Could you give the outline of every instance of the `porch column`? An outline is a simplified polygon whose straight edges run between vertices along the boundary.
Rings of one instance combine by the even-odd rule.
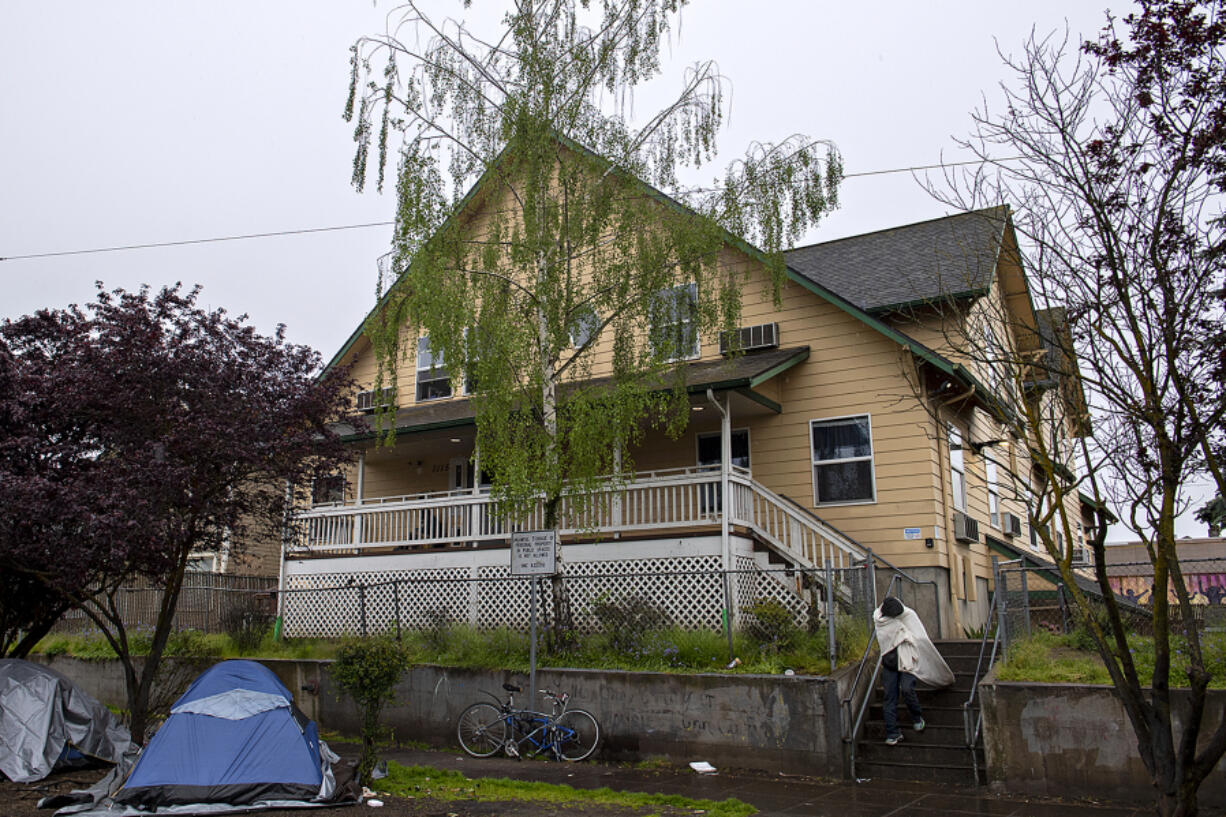
[[[474,446],[472,470],[472,483],[471,494],[475,497],[481,493],[481,462],[480,449],[474,441]],[[466,521],[469,535],[474,536],[482,532],[479,515],[484,504],[474,502],[469,507]],[[471,543],[476,546],[476,539]]]
[[[724,404],[721,408],[721,456],[720,471],[722,504],[721,505],[721,535],[724,569],[729,572],[735,568],[730,537],[730,518],[732,503],[730,476],[731,462],[731,404],[730,395],[726,395]],[[735,591],[733,591],[733,600],[735,603]]]
[[[731,429],[730,394],[722,404],[716,399],[713,390],[708,388],[706,393],[708,399],[721,414],[721,458],[720,465],[721,499],[720,515],[721,529],[722,562],[724,574],[725,596],[729,629],[729,642],[731,651],[731,627],[735,621],[737,606],[735,587],[736,583],[730,573],[734,568],[734,564],[730,536],[731,487],[729,478],[731,465]]]
[[[355,505],[360,507],[363,503],[364,495],[364,480],[365,450],[358,455],[355,494]],[[363,516],[358,512],[353,518],[352,544],[357,545],[363,543]]]
[[[615,539],[620,537],[620,528],[622,524],[622,489],[619,483],[622,469],[622,446],[620,439],[615,442],[612,454],[614,471],[613,478],[613,483],[614,490],[611,509],[611,524],[614,529],[613,535]]]

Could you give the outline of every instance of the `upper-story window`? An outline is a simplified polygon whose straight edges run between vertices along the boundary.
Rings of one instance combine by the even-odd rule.
[[[420,401],[450,397],[452,393],[449,375],[444,362],[442,353],[435,354],[431,350],[428,336],[423,336],[418,339],[416,382],[417,382],[416,399]]]
[[[950,479],[953,504],[956,509],[966,513],[967,507],[965,467],[963,445],[963,439],[961,431],[953,425],[948,425],[948,439],[950,470]]]
[[[597,312],[589,306],[584,306],[576,309],[569,331],[569,337],[571,346],[577,349],[586,345],[593,337],[600,326],[600,318]]]
[[[875,502],[875,484],[873,450],[870,419],[868,415],[816,420],[811,422],[812,461],[815,505]]]
[[[653,352],[665,360],[680,360],[698,358],[700,350],[696,319],[697,299],[697,287],[694,282],[659,291],[654,297],[651,306],[651,317],[650,340]]]
[[[1001,529],[1000,491],[997,465],[992,456],[986,456],[984,461],[985,465],[985,477],[987,485],[988,501],[988,508],[991,526],[997,529]]]

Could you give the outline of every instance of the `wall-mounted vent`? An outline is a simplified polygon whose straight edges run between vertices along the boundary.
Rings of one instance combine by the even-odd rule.
[[[1013,537],[1017,537],[1022,535],[1022,521],[1017,515],[1010,513],[1005,513],[1003,519],[1003,532],[1007,535]]]
[[[978,542],[979,538],[978,521],[959,511],[954,511],[953,518],[953,522],[954,536],[956,541],[965,543]]]
[[[779,341],[778,324],[774,322],[752,326],[742,327],[734,331],[721,333],[720,338],[720,353],[725,356],[734,350],[743,351],[778,347]]]
[[[356,396],[356,407],[359,412],[366,413],[372,413],[383,407],[392,407],[394,403],[394,390],[389,387],[378,390],[367,390],[358,392]]]

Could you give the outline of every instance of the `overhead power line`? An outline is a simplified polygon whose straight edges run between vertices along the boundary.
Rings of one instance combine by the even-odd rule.
[[[349,230],[393,225],[394,221],[382,221],[357,224],[298,229],[257,233],[163,242],[155,242],[107,247],[36,253],[8,256],[0,256],[0,261],[8,261],[112,252],[131,250],[193,245],[231,241]]]
[[[393,220],[364,223],[255,233],[161,242],[152,242],[135,244],[0,256],[0,262],[116,252],[123,251],[195,245],[308,234],[392,226]],[[843,179],[929,170],[976,164],[982,164],[979,159],[957,162],[916,166],[844,174]],[[996,162],[1013,161],[1024,157],[1010,157]]]

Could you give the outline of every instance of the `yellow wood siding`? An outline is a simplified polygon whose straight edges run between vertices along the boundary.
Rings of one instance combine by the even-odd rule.
[[[990,522],[983,455],[969,448],[965,452],[967,513],[980,522],[981,540],[969,546],[954,542],[945,421],[958,422],[968,443],[1005,437],[979,411],[956,416],[945,411],[938,421],[917,390],[911,354],[876,330],[796,283],[785,283],[776,308],[762,264],[732,247],[721,254],[721,265],[731,273],[744,274],[742,326],[777,322],[781,347],[809,346],[808,359],[758,387],[756,391],[783,406],[779,415],[758,408],[749,416],[732,415],[733,429],[749,429],[753,477],[775,492],[795,500],[861,543],[901,566],[931,566],[948,568],[951,594],[974,602],[978,596],[975,578],[991,576],[989,552],[983,534],[1010,541]],[[870,416],[876,496],[871,503],[815,506],[810,422],[854,415]],[[429,435],[401,434],[394,451],[370,450],[365,466],[364,491],[367,498],[447,490],[449,457],[471,453],[471,445],[447,449],[445,431]],[[631,456],[637,471],[681,467],[696,463],[696,435],[719,430],[719,413],[709,406],[691,415],[691,425],[677,441],[653,431]],[[896,320],[896,326],[926,345],[959,358],[946,333],[964,331],[966,316],[948,312]],[[1013,441],[988,449],[999,453],[1001,510],[1027,518],[1023,495],[1011,489],[1007,451],[1015,449],[1019,473],[1030,473],[1023,442]],[[1020,270],[1012,265],[1004,296],[995,285],[978,314],[1029,309]],[[399,362],[398,406],[405,408],[415,405],[415,342],[405,337],[406,357]],[[351,348],[352,374],[363,389],[373,386],[376,368],[370,344],[362,338]],[[592,376],[608,374],[611,350],[605,342],[592,351]],[[701,359],[718,359],[718,338],[702,336]],[[921,528],[921,539],[904,539],[904,528]],[[352,497],[356,476],[350,472],[347,493]],[[1028,530],[1013,543],[1028,544]],[[924,540],[935,537],[934,547],[926,548]]]

